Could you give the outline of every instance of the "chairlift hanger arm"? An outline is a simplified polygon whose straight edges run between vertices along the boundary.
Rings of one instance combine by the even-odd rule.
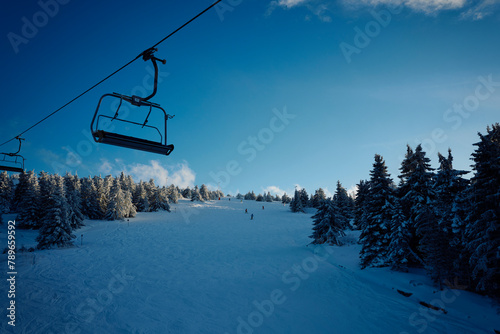
[[[24,141],[24,138],[20,138],[19,136],[18,136],[14,138],[19,140],[19,146],[17,151],[13,153],[0,153],[1,154],[7,155],[10,156],[17,156],[21,149],[22,141],[23,139]]]
[[[153,91],[150,95],[146,97],[132,96],[132,103],[135,105],[139,105],[140,102],[147,101],[156,95],[157,91],[158,75],[158,66],[157,61],[158,61],[165,65],[166,64],[166,60],[164,59],[160,59],[154,56],[154,54],[157,50],[158,49],[153,47],[149,49],[148,49],[141,53],[141,55],[144,61],[148,61],[151,60],[153,64],[155,73],[154,80],[154,86]]]

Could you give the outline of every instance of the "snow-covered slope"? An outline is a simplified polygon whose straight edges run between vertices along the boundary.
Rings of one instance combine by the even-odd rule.
[[[141,213],[129,221],[86,221],[86,226],[77,232],[75,247],[17,254],[16,327],[8,326],[6,314],[8,285],[6,279],[1,279],[2,305],[0,332],[5,333],[380,333],[494,333],[494,329],[500,330],[500,322],[497,307],[490,300],[459,289],[436,289],[422,272],[396,273],[385,268],[360,270],[358,264],[359,245],[353,244],[341,247],[308,246],[312,223],[312,211],[307,214],[294,214],[280,203],[265,203],[224,198],[220,201],[197,203],[184,201],[172,206],[172,212]],[[34,246],[35,232],[17,230],[17,245]],[[1,258],[2,276],[7,277],[7,259],[5,253]],[[7,245],[5,222],[0,237],[1,245]],[[433,310],[418,303],[430,303],[442,309]],[[357,235],[348,235],[345,241],[355,241]],[[407,298],[402,293],[413,294]]]

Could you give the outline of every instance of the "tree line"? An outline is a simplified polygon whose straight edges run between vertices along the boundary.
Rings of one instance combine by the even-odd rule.
[[[420,144],[414,149],[408,146],[404,159],[401,164],[398,185],[392,180],[382,156],[376,153],[369,180],[359,181],[354,204],[339,202],[339,198],[323,199],[313,219],[312,243],[339,245],[346,229],[352,227],[345,221],[351,217],[354,227],[361,230],[359,242],[362,246],[360,253],[361,267],[389,267],[395,270],[406,271],[412,267],[423,267],[430,276],[440,286],[452,283],[480,293],[500,296],[500,125],[497,123],[487,129],[487,134],[478,133],[479,141],[474,144],[475,150],[471,157],[473,174],[467,178],[468,171],[454,169],[451,149],[446,156],[438,152],[439,166],[436,170],[431,168],[430,161]],[[301,210],[301,203],[293,205],[298,199],[306,197],[296,193],[290,209],[296,212]]]
[[[39,231],[37,248],[42,249],[49,248],[53,246],[63,247],[71,244],[75,236],[72,232],[83,226],[83,219],[98,220],[121,220],[134,217],[137,212],[153,212],[162,210],[170,212],[170,203],[177,203],[180,198],[187,198],[193,201],[201,201],[215,199],[224,195],[219,191],[210,191],[206,185],[196,186],[192,191],[189,187],[182,189],[174,185],[160,187],[156,185],[153,179],[148,182],[135,183],[132,177],[123,173],[116,177],[109,175],[105,177],[98,176],[82,178],[68,173],[64,176],[52,175],[42,171],[38,175],[31,171],[25,171],[18,175],[9,176],[7,172],[0,173],[0,223],[4,213],[16,213],[16,219],[18,227],[23,229],[34,229]]]

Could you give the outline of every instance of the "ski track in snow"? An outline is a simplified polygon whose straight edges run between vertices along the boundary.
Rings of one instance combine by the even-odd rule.
[[[493,328],[500,330],[500,322],[495,307],[489,299],[465,291],[449,290],[443,296],[422,273],[397,273],[384,268],[359,270],[358,261],[359,245],[336,247],[307,245],[310,241],[313,210],[307,214],[294,214],[279,203],[266,203],[223,199],[219,201],[193,203],[183,200],[172,206],[172,212],[141,213],[129,221],[86,221],[86,226],[76,232],[75,247],[17,254],[16,303],[16,328],[7,324],[6,307],[2,307],[1,333],[314,333],[493,333]],[[17,245],[34,246],[35,231],[19,231]],[[448,313],[426,309],[418,301],[441,300]],[[7,305],[7,283],[5,279],[0,283],[2,305]],[[0,241],[6,245],[6,223],[0,234]],[[413,293],[410,297],[401,296],[395,289]],[[279,293],[278,303],[271,303],[273,293]],[[3,254],[0,263],[6,268],[7,257]],[[249,220],[252,212],[255,216],[254,221]]]

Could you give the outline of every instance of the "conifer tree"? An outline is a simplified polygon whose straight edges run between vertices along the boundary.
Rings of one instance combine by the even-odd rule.
[[[301,212],[305,213],[304,205],[302,201],[303,199],[302,192],[297,189],[295,191],[294,197],[290,203],[290,208],[292,212]]]
[[[411,236],[410,246],[417,256],[425,261],[425,257],[432,251],[429,247],[432,245],[434,236],[432,232],[436,223],[433,207],[434,197],[432,184],[433,182],[433,174],[430,165],[430,159],[426,157],[421,145],[418,145],[414,152],[408,147],[407,155],[401,166],[401,183],[399,188],[400,202],[402,207],[402,211],[405,216],[406,224]]]
[[[124,192],[122,189],[119,178],[115,178],[113,181],[113,184],[110,190],[109,200],[105,216],[105,220],[123,220],[128,217],[135,215],[135,208],[133,205],[131,196],[129,192]]]
[[[133,195],[133,204],[135,205],[137,212],[148,212],[150,209],[150,205],[148,197],[148,194],[146,190],[146,187],[143,181],[140,181],[138,185],[135,187],[135,191]]]
[[[313,234],[309,237],[313,239],[312,244],[322,244],[326,243],[330,245],[341,245],[339,238],[345,235],[337,213],[339,209],[335,207],[335,203],[328,199],[329,200],[324,200],[318,209],[317,213],[312,217],[314,222],[313,225]]]
[[[396,198],[393,206],[390,233],[390,241],[387,253],[387,264],[394,270],[407,272],[409,265],[412,265],[416,263],[423,263],[411,248],[410,245],[411,236],[410,231],[407,225],[407,221],[400,204],[400,201]]]
[[[352,200],[349,196],[346,189],[342,185],[339,180],[337,182],[336,191],[332,199],[338,209],[339,207],[339,218],[342,225],[344,229],[350,228],[350,221],[353,217],[353,205]]]
[[[103,218],[98,198],[98,192],[93,181],[90,177],[81,179],[81,211],[83,215],[89,219],[95,220]]]
[[[99,213],[99,219],[104,219],[108,204],[109,200],[110,182],[108,176],[103,180],[101,176],[94,176],[93,181],[96,191],[96,199],[97,207],[96,209]]]
[[[206,185],[204,184],[203,183],[199,190],[200,194],[201,197],[203,201],[207,201],[211,199],[211,197],[209,193],[209,191]]]
[[[291,202],[292,200],[285,192],[282,196],[281,200],[283,204],[287,204]]]
[[[13,183],[11,179],[6,171],[0,173],[0,213],[9,213],[11,208],[11,203],[13,199]]]
[[[73,230],[75,230],[83,226],[84,226],[83,221],[84,218],[81,210],[82,206],[81,195],[81,183],[77,175],[73,176],[71,174],[67,173],[64,178],[64,182],[65,190],[66,200],[68,204],[68,219]]]
[[[362,246],[360,254],[362,268],[369,266],[379,267],[387,265],[390,240],[392,215],[395,201],[394,192],[391,186],[392,180],[388,172],[383,158],[376,153],[372,171],[370,173],[370,188],[367,195],[365,206],[366,211],[364,225],[360,238],[360,242]]]
[[[301,201],[300,202],[304,208],[312,206],[310,204],[309,196],[305,188],[302,188],[299,192]]]
[[[472,279],[472,270],[469,262],[471,258],[471,251],[468,247],[467,228],[469,215],[472,210],[473,204],[472,187],[469,183],[465,189],[458,193],[452,205],[452,212],[453,216],[451,228],[452,227],[453,238],[450,241],[450,246],[456,255],[453,261],[453,265],[454,281],[463,286],[471,287],[472,290],[474,286]]]
[[[16,190],[16,196],[20,199],[17,206],[18,214],[17,220],[22,228],[31,228],[36,229],[40,227],[40,218],[38,202],[39,194],[39,186],[36,174],[32,170],[27,173],[23,171],[20,176],[18,187]]]
[[[198,186],[194,186],[196,187],[191,191],[191,201],[198,201],[203,202],[203,200],[201,196],[200,192],[198,188]]]
[[[478,133],[481,140],[473,145],[477,147],[472,155],[474,175],[471,180],[471,193],[473,205],[467,218],[467,227],[466,231],[467,247],[471,255],[470,263],[476,290],[500,297],[500,169],[500,124],[497,123],[488,128],[485,135]]]
[[[179,193],[178,188],[172,184],[166,190],[169,202],[174,203],[178,203],[178,200],[180,196]]]
[[[370,189],[369,182],[365,180],[361,180],[357,187],[357,191],[355,201],[354,216],[355,226],[362,231],[365,227],[366,213],[366,203],[368,195],[369,189]]]
[[[322,202],[326,200],[326,195],[323,189],[322,188],[318,188],[320,189],[316,190],[312,200],[312,207],[317,208],[318,208],[321,206]]]
[[[39,173],[38,180],[39,189],[38,206],[38,212],[40,220],[42,220],[46,213],[46,212],[50,207],[48,203],[48,199],[52,190],[53,186],[53,181],[54,175],[50,175],[43,171]]]
[[[244,197],[245,200],[256,200],[257,196],[255,194],[253,190],[252,191],[247,193]]]
[[[258,194],[256,200],[257,202],[261,202],[265,200],[265,196],[261,194]]]
[[[161,210],[170,211],[170,208],[168,202],[168,196],[165,188],[160,188],[156,187],[151,189],[150,190],[151,194],[150,199],[150,204],[149,211],[151,212],[155,212]],[[201,198],[201,193],[200,196]]]
[[[192,193],[191,189],[188,187],[182,191],[182,196],[187,199],[191,199]]]
[[[51,246],[65,247],[71,245],[75,237],[72,233],[72,229],[67,216],[67,204],[65,199],[63,178],[59,175],[55,175],[50,178],[50,191],[47,200],[48,207],[46,213],[41,222],[41,226],[39,230],[39,234],[36,239],[38,242],[37,249],[45,249],[53,247]]]
[[[438,152],[440,166],[433,182],[433,191],[435,196],[435,200],[433,206],[435,217],[437,224],[431,224],[428,231],[433,235],[428,246],[429,253],[426,259],[426,267],[434,281],[441,285],[445,280],[452,281],[456,276],[454,269],[454,262],[457,257],[463,250],[460,244],[453,241],[455,237],[452,226],[455,215],[453,211],[453,207],[457,197],[467,186],[467,181],[462,178],[467,172],[453,169],[453,158],[450,149],[446,158]]]

